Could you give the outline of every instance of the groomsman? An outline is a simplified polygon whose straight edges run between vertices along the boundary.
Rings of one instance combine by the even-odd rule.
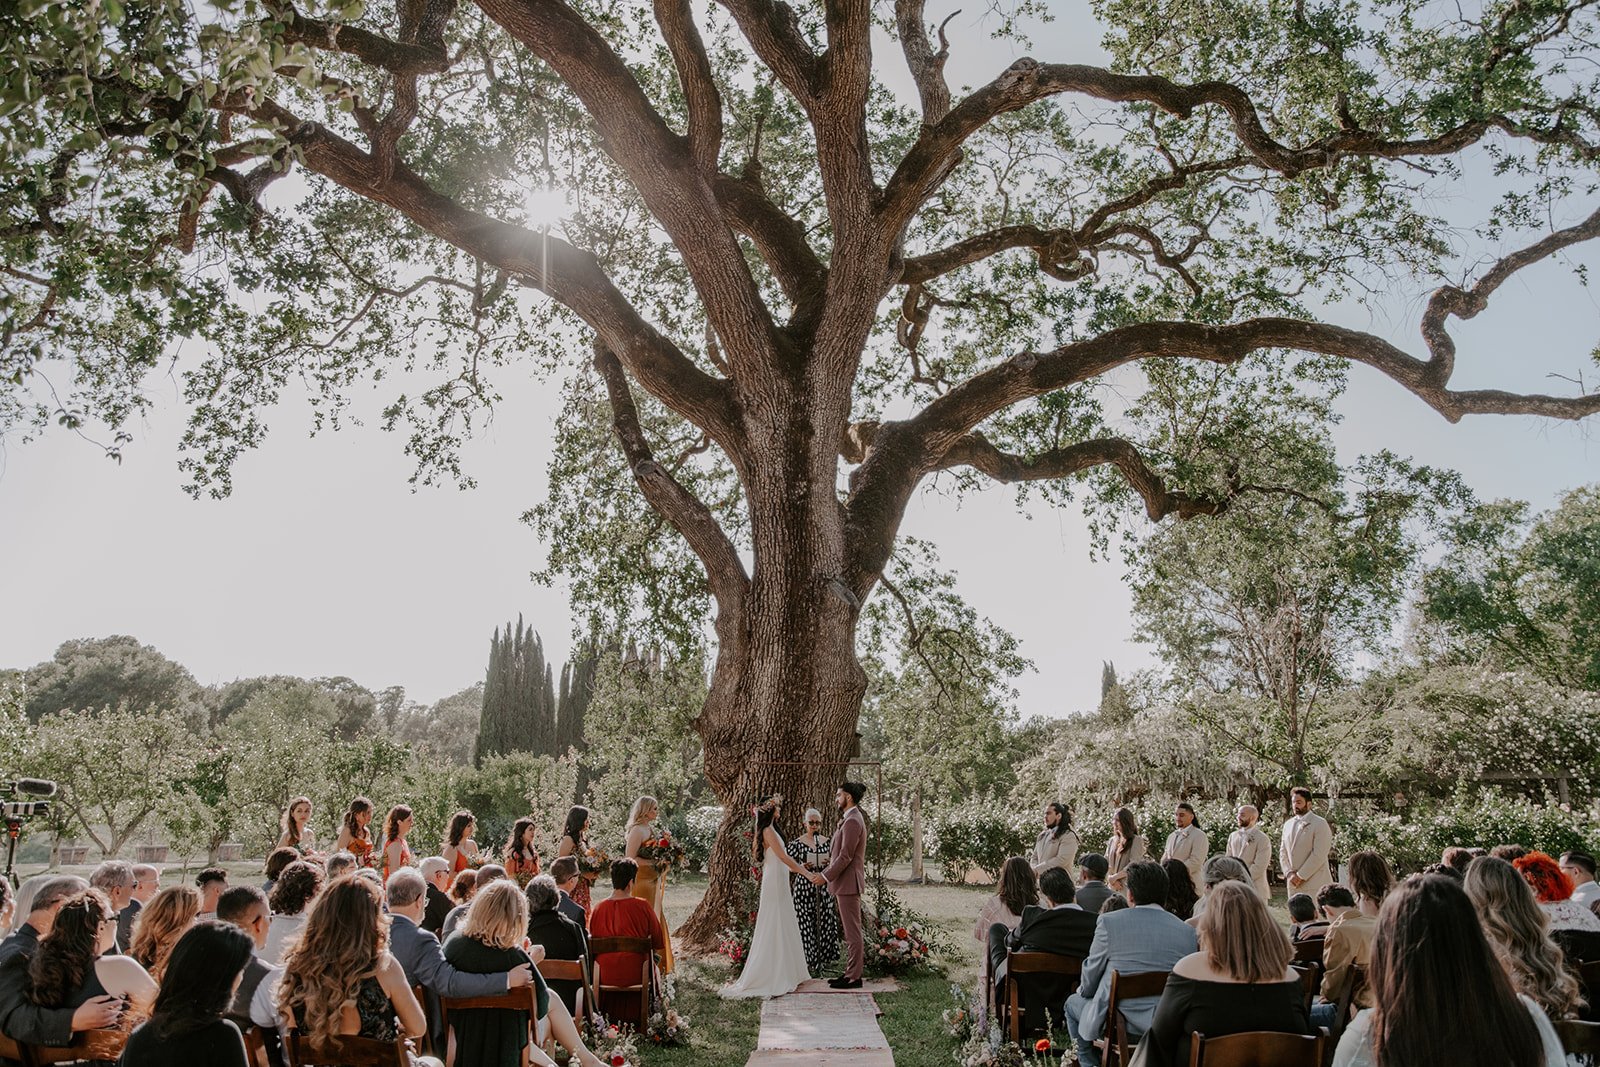
[[[1241,861],[1248,870],[1253,888],[1264,901],[1270,897],[1268,874],[1271,852],[1269,839],[1259,827],[1259,811],[1255,806],[1247,804],[1239,808],[1236,816],[1238,827],[1229,837],[1226,854]]]
[[[1161,863],[1173,858],[1184,864],[1190,874],[1192,882],[1197,889],[1202,885],[1202,869],[1208,856],[1209,840],[1196,820],[1194,810],[1188,803],[1179,803],[1175,810],[1176,829],[1167,839]]]
[[[1291,790],[1293,816],[1284,822],[1279,853],[1279,862],[1285,876],[1289,893],[1305,893],[1314,899],[1322,887],[1332,883],[1328,860],[1332,842],[1332,830],[1326,820],[1312,810],[1312,795],[1308,788],[1301,786]]]
[[[1047,869],[1058,867],[1071,874],[1074,868],[1080,844],[1078,836],[1071,828],[1067,808],[1061,802],[1052,802],[1045,806],[1043,820],[1044,828],[1037,837],[1030,861],[1035,876],[1042,876]]]

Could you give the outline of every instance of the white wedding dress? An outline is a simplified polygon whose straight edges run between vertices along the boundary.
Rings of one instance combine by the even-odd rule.
[[[791,992],[810,977],[789,881],[790,870],[769,845],[766,850],[756,924],[746,964],[738,979],[720,991],[724,998],[773,997]]]

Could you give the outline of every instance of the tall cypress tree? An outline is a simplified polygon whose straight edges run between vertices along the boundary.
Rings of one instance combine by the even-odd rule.
[[[518,751],[551,752],[554,742],[556,706],[551,671],[545,660],[541,638],[519,615],[515,628],[509,622],[503,631],[497,627],[492,638],[478,737],[474,752],[475,765],[488,756]]]

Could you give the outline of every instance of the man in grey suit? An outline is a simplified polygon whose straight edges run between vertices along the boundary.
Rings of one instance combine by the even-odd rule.
[[[1111,972],[1127,974],[1170,970],[1181,958],[1197,950],[1196,930],[1162,908],[1169,889],[1167,876],[1158,864],[1142,861],[1127,868],[1127,889],[1132,907],[1100,916],[1077,992],[1067,998],[1065,1010],[1069,1032],[1075,1042],[1081,1067],[1100,1067],[1100,1056],[1092,1043],[1106,1032]],[[1127,1022],[1130,1037],[1136,1038],[1149,1028],[1159,997],[1147,997],[1119,1001],[1119,1009]]]
[[[426,907],[426,884],[420,871],[406,866],[390,875],[386,890],[391,920],[389,949],[404,970],[408,984],[424,986],[430,1033],[434,1035],[436,1047],[442,1047],[443,1031],[439,997],[469,997],[496,996],[532,983],[531,967],[525,964],[510,971],[482,975],[459,971],[446,960],[438,939],[419,925]],[[535,959],[542,959],[543,951],[536,949]]]
[[[1088,853],[1079,859],[1079,880],[1074,899],[1083,910],[1097,915],[1105,901],[1115,894],[1104,882],[1109,870],[1109,863],[1105,856],[1097,853]]]

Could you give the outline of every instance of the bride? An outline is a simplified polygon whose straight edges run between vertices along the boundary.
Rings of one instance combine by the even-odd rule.
[[[781,810],[782,796],[774,795],[763,800],[754,810],[757,822],[754,850],[756,858],[765,855],[761,877],[761,889],[755,929],[745,967],[737,981],[720,990],[723,997],[771,997],[789,993],[810,977],[796,912],[789,886],[788,871],[807,878],[808,874],[789,854],[773,823]]]

